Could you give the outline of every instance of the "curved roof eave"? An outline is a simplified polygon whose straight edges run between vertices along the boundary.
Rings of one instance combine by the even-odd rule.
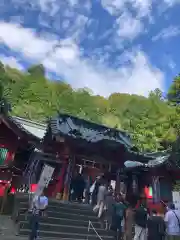
[[[13,115],[13,120],[17,123],[24,129],[28,132],[36,137],[41,140],[44,136],[46,132],[47,125],[46,124],[42,124],[37,122],[22,118],[14,116]]]

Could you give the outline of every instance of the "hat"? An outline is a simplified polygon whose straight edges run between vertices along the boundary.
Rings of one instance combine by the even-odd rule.
[[[174,210],[175,208],[175,204],[173,203],[168,203],[168,208]]]

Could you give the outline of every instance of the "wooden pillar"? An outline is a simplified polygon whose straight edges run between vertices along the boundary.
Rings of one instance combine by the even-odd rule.
[[[69,199],[70,191],[70,187],[72,176],[74,170],[75,164],[75,159],[74,157],[70,157],[69,160],[68,166],[66,171],[66,175],[64,181],[64,185],[63,198],[61,198],[65,201],[68,201]]]
[[[127,194],[124,192],[126,192],[125,190],[126,186],[125,181],[125,177],[123,169],[118,169],[116,176],[116,188],[115,190],[116,194],[119,194],[120,192],[124,194]]]

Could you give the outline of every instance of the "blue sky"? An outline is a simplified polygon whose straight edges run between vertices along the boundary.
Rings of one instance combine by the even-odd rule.
[[[133,93],[147,96],[150,91],[159,88],[163,91],[167,90],[173,79],[179,72],[180,52],[180,0],[0,0],[0,59],[3,63],[24,71],[31,64],[43,63],[47,71],[47,75],[50,79],[54,78],[68,82],[75,88],[80,88],[85,87],[91,89],[94,94],[99,94],[106,97],[114,92]]]

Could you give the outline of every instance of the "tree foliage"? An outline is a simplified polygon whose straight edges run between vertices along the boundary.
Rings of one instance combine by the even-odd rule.
[[[149,94],[149,97],[146,98],[142,96],[117,93],[112,94],[108,99],[101,96],[93,96],[89,89],[83,89],[75,90],[69,85],[62,81],[49,80],[45,78],[45,70],[43,65],[31,66],[26,73],[7,67],[0,63],[0,83],[3,88],[7,99],[11,102],[12,108],[12,114],[34,120],[44,121],[48,118],[57,114],[57,112],[61,112],[69,114],[111,127],[125,130],[130,133],[135,144],[141,151],[156,151],[170,148],[172,143],[176,138],[180,128],[180,108],[178,104],[180,101],[180,77],[176,77],[170,89],[168,95],[168,100],[163,99],[163,95],[159,88]]]
[[[176,77],[175,78],[172,85],[171,85],[169,90],[168,93],[168,99],[170,102],[175,104],[175,105],[180,103],[180,75]]]
[[[27,72],[32,76],[39,77],[40,78],[44,78],[45,76],[45,69],[43,65],[41,64],[39,65],[34,65],[29,68],[28,68]]]

